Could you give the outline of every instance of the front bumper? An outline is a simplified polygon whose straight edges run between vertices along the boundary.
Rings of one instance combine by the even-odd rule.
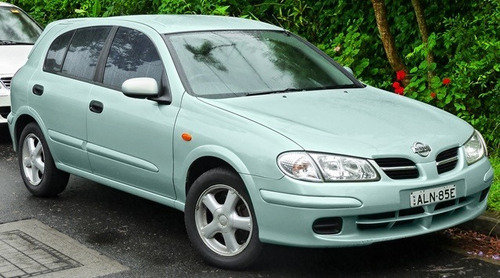
[[[7,121],[7,116],[9,113],[11,109],[10,106],[11,105],[10,101],[10,97],[9,92],[7,89],[3,88],[1,84],[0,85],[0,123],[6,123]]]
[[[256,190],[249,188],[257,220],[261,242],[293,246],[312,247],[336,247],[366,245],[377,242],[420,235],[452,227],[475,218],[485,211],[487,204],[487,195],[493,179],[493,170],[487,158],[470,166],[462,165],[453,171],[442,175],[429,175],[413,180],[392,180],[386,177],[377,182],[357,183],[307,183],[284,177],[280,181],[251,176],[247,176],[243,178],[247,184],[251,184]],[[434,188],[452,184],[456,185],[457,197],[453,200],[412,208],[410,206],[410,192],[423,189]],[[341,231],[334,234],[320,234],[313,231],[313,226],[318,219],[341,219]]]

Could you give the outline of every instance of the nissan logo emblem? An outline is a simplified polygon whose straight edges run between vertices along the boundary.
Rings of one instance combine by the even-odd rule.
[[[415,142],[412,147],[413,152],[423,157],[427,157],[430,154],[431,150],[430,146],[422,143],[420,142]]]

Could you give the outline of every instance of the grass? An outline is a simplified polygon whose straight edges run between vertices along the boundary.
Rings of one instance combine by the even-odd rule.
[[[500,153],[496,151],[496,154],[490,156],[489,158],[492,165],[495,171],[495,175],[493,183],[491,187],[488,199],[488,210],[496,212],[500,212]]]

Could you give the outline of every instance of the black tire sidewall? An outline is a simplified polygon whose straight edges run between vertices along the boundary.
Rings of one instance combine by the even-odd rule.
[[[41,197],[52,197],[62,192],[66,187],[69,176],[67,173],[58,170],[55,165],[54,161],[49,149],[48,145],[42,132],[38,125],[34,123],[28,123],[23,130],[19,139],[18,149],[18,162],[20,169],[21,176],[26,187],[33,195]],[[44,172],[40,183],[35,186],[28,181],[25,175],[23,167],[23,151],[25,138],[30,134],[34,134],[39,140],[42,145],[44,154]]]
[[[262,250],[263,246],[258,237],[258,227],[252,203],[243,182],[237,173],[229,169],[223,168],[215,168],[204,173],[194,182],[187,195],[185,210],[185,221],[187,232],[193,246],[208,263],[221,268],[238,270],[249,267],[259,256]],[[252,219],[252,232],[247,247],[240,253],[233,256],[223,256],[216,253],[206,246],[200,236],[195,223],[195,210],[199,197],[206,189],[215,184],[221,184],[234,188],[245,201],[249,207]]]

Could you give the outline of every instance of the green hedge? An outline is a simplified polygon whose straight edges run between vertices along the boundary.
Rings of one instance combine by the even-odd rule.
[[[435,57],[434,64],[427,64],[425,56],[428,49],[422,44],[413,8],[410,1],[386,0],[388,18],[397,48],[409,71],[410,83],[405,89],[405,95],[440,107],[466,120],[482,132],[491,150],[496,150],[500,145],[500,86],[498,81],[500,76],[500,0],[444,1],[421,0],[430,34],[429,46]],[[7,1],[22,7],[43,25],[57,19],[86,16],[110,16],[131,14],[180,13],[213,14],[239,16],[273,23],[297,33],[306,38],[342,64],[351,67],[358,78],[369,84],[389,90],[396,77],[388,63],[379,37],[371,1],[325,0],[291,0],[269,1],[233,0],[131,0],[127,1],[95,0],[13,0]],[[428,80],[427,72],[430,68],[433,72],[433,80]]]

